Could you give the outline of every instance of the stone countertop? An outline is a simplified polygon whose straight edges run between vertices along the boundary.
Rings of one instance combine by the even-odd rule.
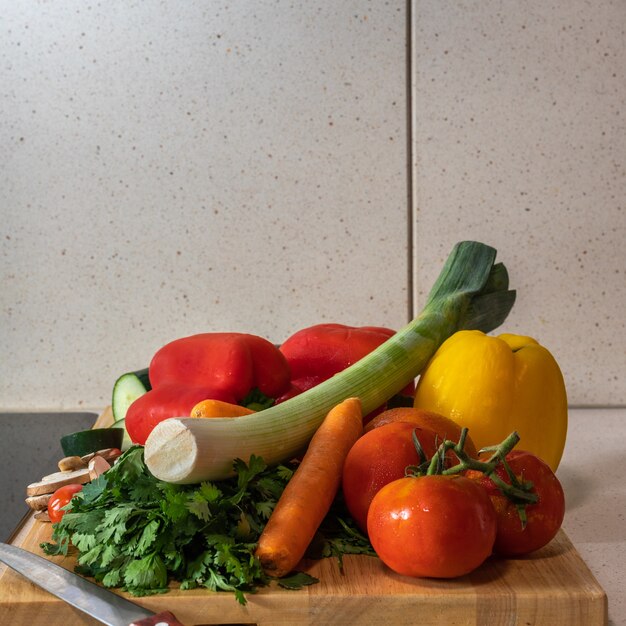
[[[618,470],[626,452],[626,408],[585,408],[581,409],[570,409],[568,438],[563,458],[556,473],[564,488],[566,499],[566,511],[563,528],[582,557],[608,596],[609,626],[626,626],[626,483]]]

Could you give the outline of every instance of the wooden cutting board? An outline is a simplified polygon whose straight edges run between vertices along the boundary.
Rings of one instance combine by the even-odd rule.
[[[433,626],[437,625],[542,626],[601,626],[607,624],[607,596],[564,532],[560,531],[556,538],[545,548],[525,558],[507,560],[492,558],[469,575],[453,580],[414,579],[394,574],[376,558],[364,556],[346,556],[342,572],[335,559],[303,562],[300,568],[319,579],[319,583],[297,591],[284,590],[274,584],[248,596],[246,606],[239,605],[230,593],[201,590],[181,591],[175,587],[167,594],[139,598],[126,597],[156,612],[169,609],[187,626],[222,625],[294,626],[307,625],[377,625],[381,624]],[[13,626],[95,624],[99,622],[55,598],[0,564],[0,624]],[[50,540],[51,525],[35,521],[29,514],[12,538],[10,542],[42,556],[39,543]],[[48,557],[69,570],[73,570],[74,558]],[[104,425],[111,417],[106,411],[95,425]]]

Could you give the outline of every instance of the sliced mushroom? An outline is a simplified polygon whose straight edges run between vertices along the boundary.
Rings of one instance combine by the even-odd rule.
[[[111,468],[111,465],[102,457],[97,454],[94,458],[89,461],[88,468],[90,480],[94,480],[101,475]]]
[[[70,457],[65,457],[58,462],[58,466],[59,470],[63,472],[70,471],[74,471],[78,469],[83,469],[87,467],[87,463],[79,456],[68,456]]]
[[[47,506],[52,494],[41,494],[43,495],[30,496],[25,499],[26,504],[33,510],[38,511],[46,510]]]
[[[33,483],[27,486],[26,490],[27,496],[33,496],[45,494],[51,494],[60,487],[71,483],[85,484],[90,481],[90,473],[88,468],[84,468],[68,472],[57,472],[44,477],[38,482]]]

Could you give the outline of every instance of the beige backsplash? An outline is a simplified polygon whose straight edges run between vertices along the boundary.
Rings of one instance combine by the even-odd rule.
[[[389,3],[320,1],[311,3],[198,1],[88,4],[61,0],[55,2],[3,3],[0,187],[1,224],[0,407],[20,410],[94,408],[108,404],[114,379],[124,371],[142,368],[162,343],[194,332],[231,330],[257,333],[278,342],[297,329],[321,321],[400,327],[421,304],[453,243],[472,237],[497,247],[519,297],[503,330],[533,335],[551,349],[563,368],[572,405],[625,405],[626,216],[626,56],[623,2],[468,2],[460,4],[435,0]]]

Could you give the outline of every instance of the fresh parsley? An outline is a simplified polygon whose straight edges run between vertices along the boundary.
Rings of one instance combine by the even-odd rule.
[[[136,596],[167,592],[170,581],[177,581],[182,589],[205,587],[211,590],[233,592],[238,601],[245,605],[245,594],[270,583],[254,554],[257,541],[295,467],[291,464],[269,468],[260,457],[252,456],[247,463],[239,459],[234,461],[234,478],[218,482],[205,482],[193,485],[175,485],[158,480],[148,471],[143,458],[143,446],[132,446],[107,472],[88,484],[72,499],[71,508],[53,528],[52,541],[40,546],[49,555],[66,555],[70,549],[78,550],[77,571],[109,587],[119,587]],[[368,541],[356,529],[339,497],[313,542],[312,558],[336,556],[341,567],[343,553],[373,553]],[[298,588],[318,581],[306,573],[295,573],[277,582],[287,588]]]

